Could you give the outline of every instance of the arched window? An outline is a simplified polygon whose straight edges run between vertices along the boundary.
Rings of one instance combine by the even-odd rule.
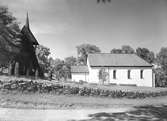
[[[130,72],[132,71],[128,70],[128,79],[132,78],[130,76]]]
[[[140,78],[143,79],[143,70],[141,70],[140,73]]]
[[[113,70],[113,79],[116,79],[116,70]]]

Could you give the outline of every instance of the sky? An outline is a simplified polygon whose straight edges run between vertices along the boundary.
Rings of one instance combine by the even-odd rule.
[[[28,11],[30,24],[30,28],[34,34],[39,43],[49,48],[51,52],[51,56],[54,58],[59,58],[63,59],[66,57],[72,56],[76,57],[77,53],[76,46],[83,44],[93,44],[99,47],[103,51],[101,52],[109,53],[111,49],[116,48],[121,48],[122,45],[129,45],[135,49],[138,47],[145,47],[157,53],[161,47],[167,47],[167,0],[112,0],[111,3],[104,4],[104,3],[97,4],[96,0],[0,0],[0,5],[6,5],[12,13],[17,19],[20,23],[21,28],[25,23],[26,18],[26,14]]]

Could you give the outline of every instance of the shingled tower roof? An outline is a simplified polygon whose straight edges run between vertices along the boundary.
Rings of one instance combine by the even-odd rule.
[[[26,22],[25,26],[28,28],[29,28],[29,22],[28,11],[27,13]]]
[[[35,45],[39,45],[38,42],[34,36],[30,29],[29,22],[28,12],[27,14],[26,23],[23,27],[21,31],[21,32],[27,39],[31,44]]]

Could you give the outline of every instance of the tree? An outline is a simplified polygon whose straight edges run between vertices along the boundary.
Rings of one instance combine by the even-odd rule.
[[[167,74],[167,48],[163,48],[165,47],[161,48],[160,52],[157,54],[157,59],[156,59],[158,63],[161,67],[165,74],[166,76]]]
[[[49,63],[48,71],[49,79],[52,80],[53,78],[55,67],[55,60],[51,57],[48,59]]]
[[[115,49],[115,48],[111,50],[110,53],[115,54],[121,54],[122,52],[122,50],[120,49]]]
[[[128,45],[123,45],[122,48],[122,53],[128,54],[132,54],[135,53],[134,49]]]
[[[50,80],[52,80],[52,76],[53,77],[60,81],[60,80],[64,81],[68,79],[68,77],[69,79],[71,75],[70,70],[71,65],[69,64],[72,64],[69,58],[75,58],[73,57],[69,57],[65,59],[66,61],[66,62],[63,60],[56,58],[57,59],[49,58],[50,67],[49,65],[49,72],[48,72]]]
[[[97,0],[97,3],[103,2],[101,3],[111,2],[111,0]]]
[[[68,78],[71,78],[71,66],[73,66],[77,65],[77,58],[76,58],[72,56],[65,58],[64,63],[65,61],[66,68],[67,66],[66,70],[68,73]]]
[[[65,63],[69,66],[73,66],[77,64],[77,59],[75,57],[71,56],[66,58],[65,59]]]
[[[8,67],[8,64],[14,57],[15,56],[20,53],[21,42],[20,39],[21,41],[21,36],[20,29],[18,25],[18,22],[17,22],[15,17],[13,16],[12,15],[8,10],[8,8],[4,6],[0,6],[0,65],[3,69],[3,67]]]
[[[65,64],[64,61],[61,61],[61,63],[58,63],[55,67],[55,71],[56,79],[61,80],[62,78],[64,82],[68,77],[69,79],[70,73],[70,67]]]
[[[153,70],[155,74],[155,86],[158,87],[166,87],[167,85],[167,76],[162,68],[158,68]]]
[[[128,45],[123,45],[121,49],[115,49],[115,48],[110,51],[110,53],[115,54],[131,54],[135,53],[134,49]]]
[[[12,15],[8,10],[8,8],[4,6],[0,6],[0,23],[6,26],[10,24],[12,24],[17,21],[14,21],[17,19],[13,16]]]
[[[102,51],[99,49],[100,48],[94,45],[86,44],[82,44],[78,46],[77,46],[78,60],[80,64],[86,65],[87,61],[87,57],[89,53],[99,53]]]
[[[154,54],[154,53],[146,48],[137,48],[136,50],[136,54],[140,57],[142,58],[149,63],[153,63],[155,59]]]
[[[99,76],[98,74],[100,82],[103,84],[108,81],[109,81],[109,74],[110,73],[106,72],[105,68],[101,68],[99,71]]]
[[[38,45],[40,46],[37,46],[36,51],[36,53],[38,60],[40,66],[43,71],[43,72],[47,73],[49,70],[49,66],[50,66],[49,62],[49,58],[48,58],[50,54],[50,49],[42,45]]]

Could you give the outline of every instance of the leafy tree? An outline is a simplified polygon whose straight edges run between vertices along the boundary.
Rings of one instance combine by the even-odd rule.
[[[156,68],[158,69],[154,69],[155,77],[155,86],[158,87],[166,87],[167,85],[167,76],[162,69],[163,68]]]
[[[100,82],[103,84],[108,81],[109,75],[108,71],[107,73],[105,69],[106,68],[101,68],[99,71],[99,76],[98,74]]]
[[[115,54],[131,54],[135,53],[134,49],[128,45],[123,45],[121,49],[115,49],[115,48],[110,51],[110,53]]]
[[[94,45],[86,44],[82,44],[78,46],[77,47],[77,52],[79,57],[78,58],[80,64],[86,65],[87,61],[87,57],[89,53],[99,53],[102,51],[99,49],[100,48]]]
[[[111,50],[110,53],[115,54],[121,54],[122,52],[122,50],[120,49],[115,49],[115,48]]]
[[[128,54],[132,54],[135,53],[134,49],[128,45],[123,45],[122,48],[122,53]]]
[[[73,66],[77,64],[77,59],[75,57],[71,56],[66,58],[65,59],[65,63],[69,66]]]
[[[0,6],[0,23],[6,26],[10,24],[13,24],[15,22],[16,18],[13,16],[12,15],[8,10],[9,9],[5,6]]]
[[[68,77],[69,79],[70,73],[70,67],[65,64],[64,61],[61,61],[61,63],[58,63],[55,67],[55,71],[56,79],[65,81]]]
[[[72,56],[65,58],[65,60],[64,61],[67,68],[66,67],[66,71],[68,71],[68,78],[71,78],[71,66],[73,66],[77,65],[77,58],[76,58]]]
[[[48,72],[49,79],[52,80],[53,78],[55,66],[55,61],[51,56],[48,60],[49,63]]]
[[[53,77],[60,81],[60,80],[64,81],[68,79],[68,77],[69,79],[71,75],[70,70],[71,65],[70,67],[71,61],[66,61],[69,60],[70,60],[69,57],[66,59],[65,58],[66,62],[63,60],[56,58],[57,59],[49,58],[50,67],[49,65],[49,72],[48,72],[50,80],[52,80]],[[70,58],[72,58],[71,56]]]
[[[43,72],[47,73],[49,70],[49,65],[50,67],[49,61],[50,49],[42,45],[38,45],[40,46],[37,46],[36,51],[36,53],[38,60],[40,66],[43,71]]]
[[[111,2],[111,0],[97,0],[97,3],[101,3],[102,1],[102,3]]]
[[[0,57],[1,55],[0,60],[0,66],[3,67],[7,67],[10,60],[11,61],[14,57],[15,55],[16,57],[16,54],[20,53],[20,48],[21,44],[20,39],[21,41],[20,36],[21,38],[20,29],[18,25],[18,22],[17,22],[15,17],[13,16],[12,15],[8,10],[8,8],[4,6],[0,6]]]
[[[137,48],[136,50],[136,54],[140,57],[147,61],[149,63],[153,63],[155,59],[154,54],[154,53],[146,48]]]
[[[159,64],[166,75],[167,75],[167,48],[163,48],[165,47],[161,48],[160,52],[157,54],[157,60],[158,64]]]

